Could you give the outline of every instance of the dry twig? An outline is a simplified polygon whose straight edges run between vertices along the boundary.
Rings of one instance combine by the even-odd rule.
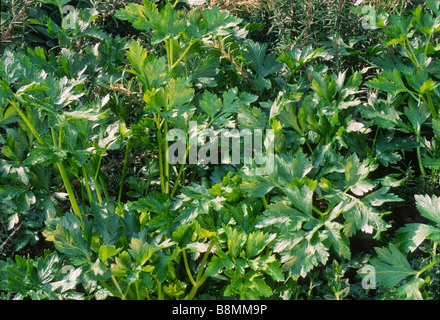
[[[9,37],[14,25],[15,24],[19,21],[25,12],[27,7],[33,3],[35,1],[31,0],[28,0],[26,3],[18,13],[11,23],[6,31],[0,41],[6,41]]]

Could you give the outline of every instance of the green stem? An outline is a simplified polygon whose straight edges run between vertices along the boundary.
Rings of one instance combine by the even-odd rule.
[[[135,281],[136,298],[136,300],[141,300],[141,296],[139,286],[138,279],[138,281]]]
[[[169,42],[170,42],[169,39],[166,39],[165,41],[165,45],[167,56],[169,71],[171,71],[171,59],[170,55]]]
[[[97,195],[99,204],[103,204],[101,203],[103,202],[101,193],[98,181],[98,179],[94,179],[94,182]]]
[[[169,143],[166,137],[168,133],[168,123],[169,122],[165,121],[164,126],[164,132],[163,137],[165,137],[165,139],[163,139],[164,147],[164,165],[165,189],[165,193],[168,194],[169,192],[169,184],[170,176],[169,169],[170,167],[168,159],[168,153]]]
[[[105,182],[102,176],[100,175],[99,174],[98,178],[102,188],[105,198],[106,198],[107,202],[110,202],[110,195],[106,187]]]
[[[58,148],[60,148],[61,150],[62,146],[62,141],[63,127],[61,124],[59,130]]]
[[[432,32],[430,32],[428,38],[427,37],[427,42],[425,47],[422,63],[422,67],[423,67],[426,60],[427,52],[430,42],[432,36]]]
[[[70,203],[71,201],[72,208],[75,214],[81,218],[82,218],[82,214],[80,210],[76,200],[75,195],[72,188],[66,171],[64,167],[64,163],[61,161],[57,163],[63,182],[69,197]]]
[[[371,152],[370,156],[373,157],[374,150],[378,135],[380,128],[378,127],[377,126],[376,131],[373,142],[371,150]]]
[[[164,298],[162,290],[162,285],[159,281],[158,284],[158,300],[164,300]]]
[[[419,68],[418,66],[418,62],[415,60],[414,59],[410,52],[408,50],[404,41],[402,44],[402,46],[408,57],[417,68]]]
[[[155,115],[153,115],[156,122],[157,132],[158,148],[159,168],[160,177],[161,189],[162,193],[166,193],[165,192],[164,175],[162,153],[162,142],[163,144],[161,130],[160,117],[161,116],[157,115],[157,120]]]
[[[57,163],[63,182],[69,197],[70,203],[71,201],[72,208],[75,214],[82,218],[81,211],[78,205],[65,168],[62,161]],[[25,114],[24,114],[16,103],[8,100],[8,101],[15,109],[37,140],[39,142],[44,144],[43,140]]]
[[[174,55],[173,48],[174,50],[173,40],[171,37],[169,40],[169,47],[170,53],[169,57],[170,55],[169,68],[170,73],[172,69],[174,59]]]
[[[199,271],[197,276],[196,281],[199,282],[199,281],[202,277],[204,268],[205,265],[209,255],[214,245],[214,243],[215,242],[211,241],[210,245],[209,245],[207,250],[205,253],[201,263]]]
[[[186,55],[191,47],[195,42],[191,41],[190,43],[182,54],[176,61],[176,62],[173,63],[170,69],[170,71],[174,69],[181,61]]]
[[[263,194],[262,198],[262,202],[265,209],[266,210],[268,210],[268,203],[265,196]]]
[[[184,260],[185,269],[187,273],[188,277],[190,281],[193,285],[195,287],[199,286],[198,285],[196,281],[194,279],[191,273],[188,262],[186,254],[185,249],[182,249],[183,260]]]
[[[306,134],[303,135],[305,140],[306,144],[308,147],[311,153],[311,155],[314,155],[314,152],[309,143],[306,136],[304,135]]]
[[[130,140],[129,138],[126,144],[126,148],[125,152],[124,161],[122,172],[122,175],[120,183],[118,198],[118,202],[122,201],[121,200],[123,185],[126,172],[127,162],[128,162],[129,144]]]
[[[120,298],[123,300],[125,300],[125,297],[119,285],[119,284],[114,275],[112,275],[111,278],[114,284],[118,290],[120,294]]]
[[[321,218],[322,217],[325,217],[325,214],[314,206],[312,206],[312,210],[319,214]]]
[[[426,266],[417,273],[417,277],[418,277],[426,271],[433,267],[435,265],[439,262],[439,258],[437,257],[435,258],[434,258],[432,262]]]
[[[412,58],[411,61],[412,59],[412,61],[419,70],[421,67],[419,62],[415,54],[411,44],[407,38],[406,40],[408,43],[408,47],[410,50],[410,54]]]
[[[93,199],[90,187],[88,180],[88,177],[87,172],[84,166],[84,165],[80,168],[82,168],[83,177],[85,181],[86,189],[90,205],[92,203]]]
[[[122,298],[122,296],[121,296],[106,283],[104,281],[100,280],[100,283],[110,292],[116,297],[118,298]]]
[[[416,128],[417,140],[418,143],[417,148],[417,156],[420,170],[423,177],[426,177],[426,173],[422,163],[421,148],[420,141],[421,127],[420,125]]]
[[[427,99],[428,97],[428,102],[427,104],[429,108],[431,111],[432,116],[434,120],[437,120],[438,118],[437,110],[436,110],[431,97],[431,93],[426,93]]]
[[[98,164],[95,172],[94,179],[95,180],[96,180],[100,171],[102,159],[102,154],[100,154],[99,157]]]
[[[179,182],[181,178],[184,171],[185,166],[187,157],[189,152],[189,145],[186,150],[184,158],[179,170],[178,175],[176,179],[171,193],[171,197],[173,197],[177,190],[179,185]]]
[[[24,114],[16,103],[9,100],[7,101],[13,106],[24,122],[25,122],[29,129],[35,137],[36,138],[38,142],[43,143],[43,140],[25,114]]]
[[[214,245],[214,241],[211,241],[210,245],[205,253],[200,265],[198,274],[195,281],[195,285],[193,282],[193,287],[190,292],[186,298],[186,300],[190,300],[193,299],[197,291],[200,287],[207,279],[208,277],[204,274],[204,270],[206,262],[211,251]]]
[[[97,176],[96,178],[94,177],[98,175],[96,173],[96,171],[94,175],[92,172],[91,173],[88,167],[85,167],[89,176],[90,176],[93,181],[95,186],[95,190],[98,198],[98,201],[101,205],[102,201],[102,197],[101,195]],[[98,169],[99,171],[99,168]]]

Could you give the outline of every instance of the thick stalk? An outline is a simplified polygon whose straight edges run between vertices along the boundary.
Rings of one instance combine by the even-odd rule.
[[[268,204],[265,196],[263,194],[262,198],[262,202],[265,210],[268,210]]]
[[[72,188],[66,171],[64,167],[64,163],[62,161],[58,163],[57,164],[59,170],[68,195],[70,201],[72,206],[72,208],[75,214],[81,218],[82,218],[82,214],[80,210],[76,200],[75,195]]]
[[[105,197],[108,203],[109,201],[110,203],[110,195],[106,187],[105,182],[103,178],[100,173],[100,175],[98,177],[100,183]]]
[[[188,277],[190,281],[193,285],[195,287],[197,287],[198,286],[196,281],[194,279],[191,273],[188,262],[185,249],[183,249],[182,252],[183,257],[184,261],[185,269],[187,273]]]
[[[186,55],[191,47],[195,42],[191,41],[190,43],[182,54],[171,66],[170,71],[176,67]]]
[[[196,285],[193,284],[193,288],[192,289],[186,298],[186,300],[190,300],[193,299],[197,291],[204,282],[206,281],[207,277],[204,273],[205,265],[209,255],[214,245],[215,244],[212,240],[207,250],[204,255],[200,265],[199,269],[195,282]]]
[[[57,163],[60,173],[70,201],[72,206],[72,208],[75,214],[82,218],[81,212],[76,200],[75,195],[72,188],[62,161]],[[37,140],[37,141],[41,143],[45,143],[41,137],[33,125],[15,102],[9,101],[9,102],[15,109]]]
[[[162,290],[162,283],[158,282],[158,300],[164,300],[164,298]]]

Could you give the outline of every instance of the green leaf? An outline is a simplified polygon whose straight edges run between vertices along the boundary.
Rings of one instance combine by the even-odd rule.
[[[212,119],[216,116],[214,115],[219,112],[222,108],[223,107],[221,99],[217,97],[218,96],[214,94],[209,92],[210,91],[205,91],[199,103],[200,106],[203,111]]]
[[[374,170],[374,164],[371,164],[369,160],[365,159],[361,164],[356,154],[353,154],[350,158],[345,167],[345,174],[346,188],[348,188],[356,195],[361,196],[370,191],[375,187],[376,183],[366,178],[370,172]]]
[[[239,25],[243,20],[231,14],[227,11],[220,12],[220,10],[216,7],[211,9],[203,10],[202,15],[203,19],[200,23],[199,28],[202,35],[206,35],[210,34],[218,36],[225,36],[229,34],[231,29]]]
[[[360,199],[357,198],[348,194],[340,194],[339,196],[345,200],[342,208],[345,219],[344,228],[344,234],[348,237],[352,236],[358,230],[371,234],[376,230],[375,238],[378,237],[381,232],[386,230],[389,226],[387,222],[382,219],[382,213],[375,209],[375,206],[379,206],[386,202],[393,201],[402,201],[400,198],[388,193],[389,188],[388,187],[382,188]]]
[[[385,286],[392,288],[399,284],[403,280],[408,277],[417,274],[417,271],[414,271],[404,255],[393,245],[391,243],[388,248],[375,248],[377,258],[371,259],[370,264],[375,268],[376,276],[376,280]]]
[[[334,222],[330,222],[326,221],[325,225],[327,232],[328,238],[332,246],[337,254],[342,257],[349,260],[351,257],[350,243],[348,239],[340,230],[344,227],[340,223]]]
[[[427,108],[425,104],[417,105],[416,106],[416,102],[412,99],[410,99],[408,103],[409,106],[404,108],[404,112],[410,121],[413,128],[417,130],[425,121],[429,118],[430,114],[428,111],[428,106]]]
[[[420,223],[410,223],[402,227],[397,230],[394,243],[405,253],[410,252],[414,252],[426,239],[430,239],[440,244],[440,228],[436,228],[432,226]]]
[[[132,3],[128,3],[125,8],[119,10],[115,13],[115,17],[122,20],[126,20],[133,24],[136,29],[148,31],[152,26],[153,23],[158,19],[159,13],[156,4],[153,2],[148,1],[144,1],[144,6],[137,4]]]
[[[270,177],[260,176],[248,176],[239,186],[240,190],[248,194],[248,195],[260,198],[270,192],[273,188],[277,186],[277,182]]]
[[[153,30],[154,37],[152,39],[152,44],[157,44],[161,42],[170,37],[174,37],[186,28],[186,22],[184,19],[180,19],[178,12],[174,8],[171,2],[167,2],[164,8],[160,11],[159,15],[155,14],[154,19],[151,24],[151,27]],[[154,14],[155,12],[153,7]]]
[[[244,244],[245,244],[247,238],[245,233],[241,231],[237,228],[230,227],[225,225],[224,230],[228,238],[227,243],[231,256],[231,257],[236,258],[240,253]]]
[[[304,185],[301,189],[296,186],[292,186],[292,188],[287,188],[283,189],[287,196],[294,206],[298,209],[303,213],[307,215],[312,216],[312,208],[313,196],[313,192],[308,186]]]
[[[422,216],[438,224],[440,224],[440,197],[439,197],[435,195],[430,196],[428,195],[415,195],[416,205]]]
[[[276,234],[268,234],[261,231],[254,231],[248,235],[246,246],[247,258],[251,258],[261,253],[261,252],[276,236]]]
[[[423,298],[422,294],[419,289],[425,282],[424,280],[419,278],[420,277],[413,277],[412,279],[407,282],[403,284],[396,289],[396,294],[402,297],[405,297],[402,299],[409,300],[423,300]]]
[[[218,274],[220,270],[224,268],[231,269],[233,268],[234,264],[232,260],[225,254],[223,253],[222,255],[218,256],[217,255],[213,256],[209,263],[208,264],[205,273],[208,276],[213,276]]]
[[[263,279],[258,278],[253,280],[254,284],[253,290],[255,290],[258,294],[259,296],[270,297],[272,294],[272,289],[265,283],[264,279]]]
[[[310,239],[311,241],[304,240],[302,233],[297,233],[290,245],[283,250],[281,261],[283,263],[282,268],[283,270],[288,271],[289,275],[296,278],[300,277],[305,277],[312,269],[320,264],[326,264],[329,256],[328,250],[324,245],[317,237]]]
[[[318,95],[320,97],[325,101],[331,106],[332,106],[332,102],[336,94],[336,84],[335,79],[331,79],[331,77],[327,75],[323,77],[323,76],[318,73],[313,71],[311,74],[312,74],[313,78],[312,82],[311,87]]]
[[[67,255],[72,256],[82,257],[88,259],[90,255],[90,250],[86,242],[81,238],[76,235],[71,233],[70,230],[62,225],[58,224],[53,234],[54,242],[55,247],[61,252]]]
[[[314,50],[311,45],[307,45],[306,47],[302,48],[296,47],[292,50],[282,53],[278,59],[280,61],[284,62],[293,71],[297,70],[304,65],[309,62],[320,57],[325,57],[327,54],[324,48],[319,48]]]
[[[246,60],[250,62],[250,66],[256,73],[254,81],[254,86],[255,84],[257,90],[261,92],[266,89],[270,89],[272,85],[269,80],[263,78],[269,75],[281,71],[283,66],[281,62],[277,61],[275,56],[272,54],[266,54],[267,48],[265,44],[258,43],[251,40],[247,40],[245,48],[243,52],[243,56]]]
[[[285,277],[284,278],[284,274],[280,266],[280,262],[277,260],[267,264],[265,272],[274,280],[277,281],[284,281]]]
[[[381,90],[389,93],[395,95],[399,93],[408,91],[405,85],[402,80],[400,73],[396,68],[392,72],[386,69],[383,73],[383,76],[379,76],[379,77],[374,79],[367,82],[367,86]]]
[[[108,258],[112,257],[118,254],[122,249],[123,248],[119,248],[117,249],[113,246],[112,246],[104,244],[102,245],[101,245],[98,252],[99,254],[99,258],[102,262],[106,262]]]
[[[132,262],[131,258],[128,252],[127,251],[123,251],[119,256],[115,257],[115,263],[112,263],[110,266],[111,271],[114,275],[118,277],[121,276],[126,276],[129,271],[131,270]]]
[[[240,125],[247,128],[257,129],[261,129],[265,128],[266,118],[263,114],[261,109],[247,105],[243,104],[239,105],[237,118]]]
[[[39,278],[39,280],[41,284],[45,284],[51,282],[56,276],[59,270],[60,266],[60,260],[56,252],[55,252],[46,257],[38,259],[36,266],[37,270],[37,274]]]
[[[159,95],[159,103],[168,110],[182,105],[189,102],[193,99],[194,93],[194,89],[191,88],[187,80],[182,78],[175,79],[171,79],[167,84],[165,89],[161,88]]]
[[[138,264],[142,266],[151,258],[155,250],[151,245],[146,242],[143,243],[142,240],[133,237],[130,243],[130,249],[128,249],[128,251]]]

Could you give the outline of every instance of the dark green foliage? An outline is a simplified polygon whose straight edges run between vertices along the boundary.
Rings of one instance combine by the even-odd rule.
[[[367,13],[350,1],[275,1],[260,5],[253,16],[239,15],[206,4],[202,6],[145,0],[109,6],[111,1],[75,1],[77,20],[72,28],[65,26],[62,9],[69,1],[42,1],[27,9],[21,38],[3,42],[0,63],[0,292],[3,299],[150,299],[438,299],[438,271],[440,232],[439,175],[440,171],[439,2],[418,6],[412,4],[390,12],[382,10],[383,2],[376,2],[377,21],[373,29],[362,29],[361,21]],[[191,160],[193,148],[211,154],[202,130],[262,130],[266,142],[261,149],[269,156],[273,142],[273,170],[263,171],[258,159],[249,160],[242,147],[238,163],[171,163],[167,153],[174,141],[167,136],[174,128],[180,130],[186,140],[181,151],[185,160]],[[16,8],[10,4],[1,14],[10,18]],[[365,279],[374,280],[374,287],[365,286]],[[369,41],[378,34],[384,43]],[[244,147],[245,137],[237,142]],[[269,129],[275,141],[269,141]]]

